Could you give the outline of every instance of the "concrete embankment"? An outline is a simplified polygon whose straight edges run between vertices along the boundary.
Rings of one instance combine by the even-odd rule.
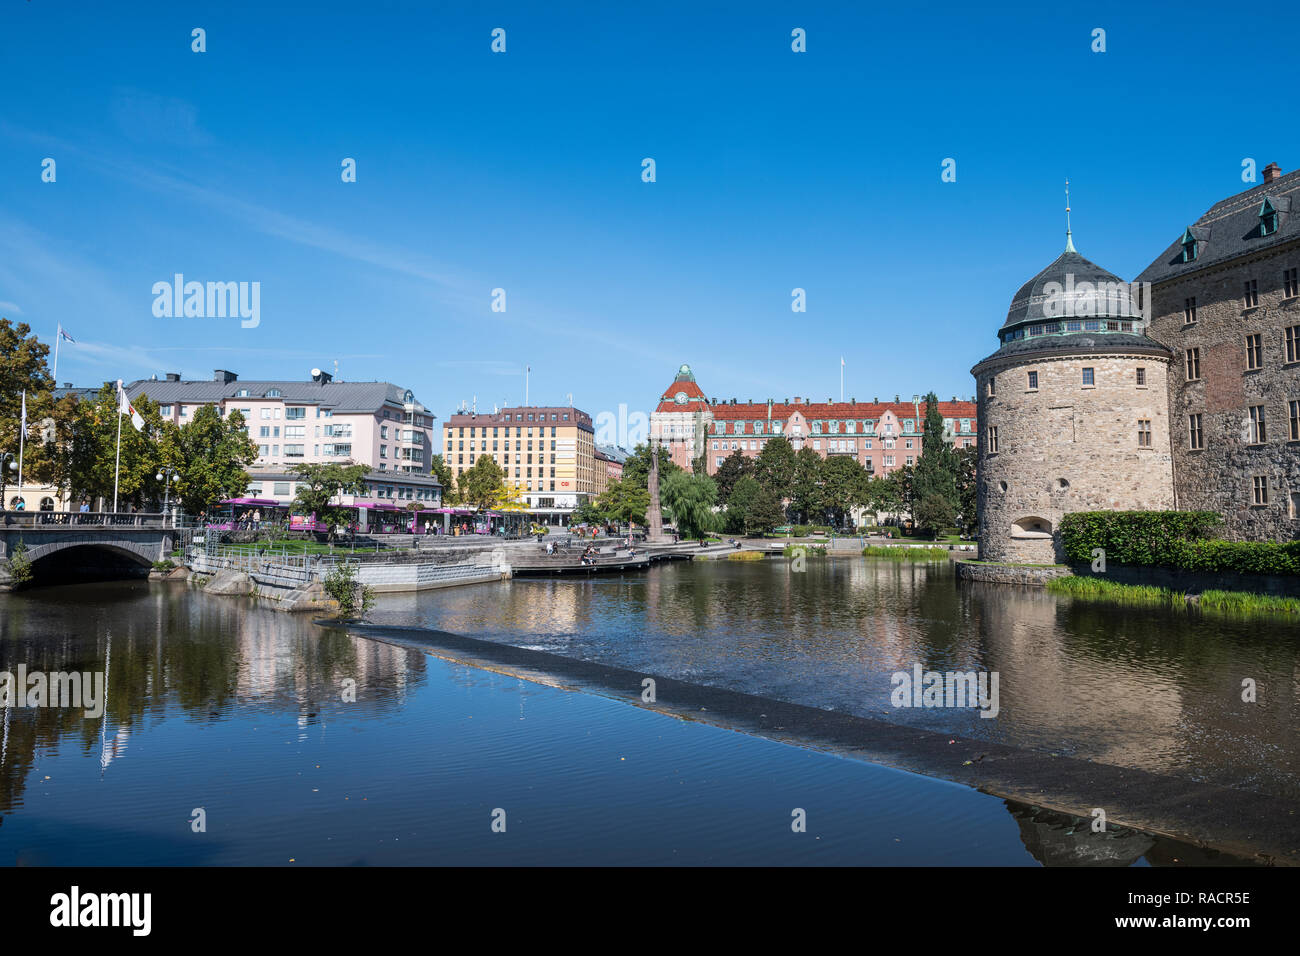
[[[1094,808],[1102,808],[1111,822],[1266,863],[1300,865],[1300,803],[1245,790],[1230,789],[1154,773],[928,731],[631,670],[429,629],[391,626],[348,625],[351,633],[408,647],[418,647],[439,658],[566,689],[591,692],[677,717],[957,782],[1006,798],[1091,820]],[[644,678],[655,680],[656,702],[642,702]]]

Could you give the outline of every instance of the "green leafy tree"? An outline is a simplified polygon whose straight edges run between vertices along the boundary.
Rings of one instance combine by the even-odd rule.
[[[717,528],[719,523],[713,508],[717,501],[717,487],[712,478],[706,475],[689,474],[679,469],[671,474],[662,484],[662,502],[671,512],[677,528],[684,538],[702,538]]]
[[[646,525],[646,512],[649,506],[649,493],[646,487],[639,485],[625,474],[622,479],[611,482],[603,493],[595,500],[594,507],[603,519],[624,523]]]
[[[257,446],[248,436],[242,414],[236,410],[223,420],[215,405],[204,405],[198,408],[187,424],[179,426],[171,422],[161,423],[162,464],[175,468],[177,477],[172,495],[190,515],[197,515],[209,510],[221,499],[239,497],[245,493],[248,483],[247,468],[257,457]],[[137,409],[144,402],[136,402]]]
[[[481,510],[489,510],[496,506],[505,480],[504,472],[491,456],[483,455],[476,460],[474,465],[462,473],[459,488],[462,504]]]
[[[820,455],[810,447],[804,447],[796,454],[794,475],[789,494],[790,500],[790,509],[801,523],[819,523],[824,516],[824,506],[825,502],[822,485],[822,474],[824,461]]]
[[[106,383],[93,400],[83,400],[70,407],[71,418],[63,430],[64,440],[57,442],[55,474],[57,483],[71,492],[73,498],[102,498],[111,506],[117,474],[118,508],[160,506],[163,499],[163,485],[155,476],[162,464],[162,451],[158,440],[162,432],[162,422],[155,404],[144,395],[132,403],[145,421],[143,431],[137,431],[128,416],[122,415],[120,469],[116,469],[119,407],[115,383]]]
[[[44,426],[59,414],[68,415],[76,400],[60,404],[58,413],[51,390],[55,385],[47,367],[49,348],[36,337],[25,323],[14,324],[0,317],[0,450],[18,454],[23,393],[26,392],[27,420],[23,468],[24,483],[54,484],[57,479],[57,444]]]
[[[957,513],[950,500],[939,494],[931,494],[916,500],[914,514],[918,528],[934,530],[950,527],[956,522]]]
[[[756,470],[754,459],[746,456],[738,449],[724,460],[713,477],[718,487],[720,498],[730,503],[731,492],[739,479],[745,476],[753,476]]]
[[[960,505],[957,481],[959,468],[957,457],[949,442],[945,440],[943,420],[939,408],[937,396],[931,391],[925,399],[927,405],[922,442],[922,452],[914,467],[913,503],[924,502],[924,506],[914,516],[919,530],[936,536],[943,527],[950,527],[956,518]],[[944,516],[951,516],[946,524],[933,524],[934,520]],[[942,499],[946,506],[941,507],[933,499]]]
[[[959,507],[958,526],[967,537],[973,536],[977,530],[977,477],[976,473],[977,449],[973,447],[961,449],[957,454],[958,465],[957,480]]]
[[[901,481],[894,477],[899,473],[895,472],[885,476],[871,476],[868,480],[866,496],[866,507],[874,513],[890,515],[896,515],[902,509]]]
[[[726,499],[726,508],[723,514],[723,526],[726,533],[737,534],[744,533],[746,529],[746,520],[762,487],[751,475],[742,475],[735,482]],[[721,482],[718,488],[721,492]]]
[[[433,454],[430,460],[430,471],[438,480],[442,486],[442,499],[445,504],[453,504],[457,501],[453,470],[450,464],[446,462],[441,454]]]
[[[356,581],[357,565],[345,561],[337,564],[323,579],[322,586],[327,595],[338,603],[341,619],[351,619],[364,615],[374,606],[374,591],[368,586]]]
[[[363,495],[366,489],[365,479],[369,470],[366,465],[334,463],[315,464],[304,463],[297,466],[292,470],[298,481],[294,501],[295,510],[302,514],[315,514],[317,519],[327,524],[330,541],[334,539],[337,527],[347,521],[351,514],[333,500],[342,495]]]
[[[833,524],[840,526],[846,525],[849,512],[855,508],[868,506],[869,500],[869,477],[865,469],[855,458],[845,455],[834,455],[827,458],[822,469],[822,491],[825,510],[830,514]]]
[[[643,488],[648,488],[648,478],[650,467],[649,445],[639,444],[625,462],[621,480]],[[668,449],[661,444],[657,446],[659,462],[659,471],[661,486],[669,475],[682,470],[679,466],[672,462]]]
[[[779,436],[767,440],[754,462],[754,476],[760,484],[772,491],[777,497],[783,499],[791,497],[791,489],[795,475],[795,452],[787,439]]]

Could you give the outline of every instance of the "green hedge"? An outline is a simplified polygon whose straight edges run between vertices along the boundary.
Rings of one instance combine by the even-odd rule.
[[[1076,512],[1065,515],[1060,524],[1061,539],[1068,562],[1076,564],[1091,564],[1094,549],[1102,548],[1108,564],[1166,567],[1190,571],[1291,575],[1300,575],[1300,542],[1230,542],[1214,538],[1222,519],[1215,512],[1132,511],[1128,512]]]

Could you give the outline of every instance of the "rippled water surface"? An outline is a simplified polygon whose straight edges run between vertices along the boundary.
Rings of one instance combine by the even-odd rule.
[[[431,592],[386,600],[373,618],[390,623],[420,624],[814,706],[1300,799],[1300,630],[1295,624],[1078,602],[1033,588],[957,584],[950,566],[833,558],[807,561],[805,573],[792,573],[789,561],[677,563],[619,578],[524,579],[475,591]],[[894,708],[891,675],[919,664],[927,671],[997,671],[1000,709],[997,719],[981,719],[975,709]],[[1242,701],[1242,681],[1256,681],[1258,701]]]
[[[0,743],[0,864],[473,864],[510,863],[1031,864],[1038,862],[1187,862],[1188,848],[1124,830],[1096,841],[1084,827],[945,782],[679,720],[595,695],[568,692],[438,660],[416,650],[355,637],[236,598],[208,597],[183,585],[135,581],[59,586],[0,596],[0,670],[106,672],[109,702],[102,717],[59,708],[5,709]],[[1078,606],[1032,590],[959,588],[947,569],[829,560],[792,575],[785,563],[672,565],[628,577],[507,582],[380,598],[375,621],[423,625],[823,707],[1294,794],[1296,643],[1285,629]],[[926,669],[985,668],[1001,672],[1000,719],[983,721],[971,711],[901,710],[889,706],[890,674],[920,661]],[[1259,705],[1238,702],[1243,675],[1260,682]],[[791,831],[794,810],[807,813],[807,833]],[[490,828],[497,809],[505,811],[506,833]],[[206,815],[206,833],[191,828],[198,808]]]

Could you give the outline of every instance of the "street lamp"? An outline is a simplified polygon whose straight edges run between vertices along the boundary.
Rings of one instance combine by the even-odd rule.
[[[157,480],[165,482],[165,498],[163,515],[164,517],[164,527],[166,524],[166,518],[169,508],[169,500],[170,484],[175,481],[180,480],[174,467],[165,467],[155,476]]]
[[[18,470],[18,466],[16,458],[12,453],[6,452],[0,452],[0,511],[5,510],[6,483],[10,472],[16,473]]]

